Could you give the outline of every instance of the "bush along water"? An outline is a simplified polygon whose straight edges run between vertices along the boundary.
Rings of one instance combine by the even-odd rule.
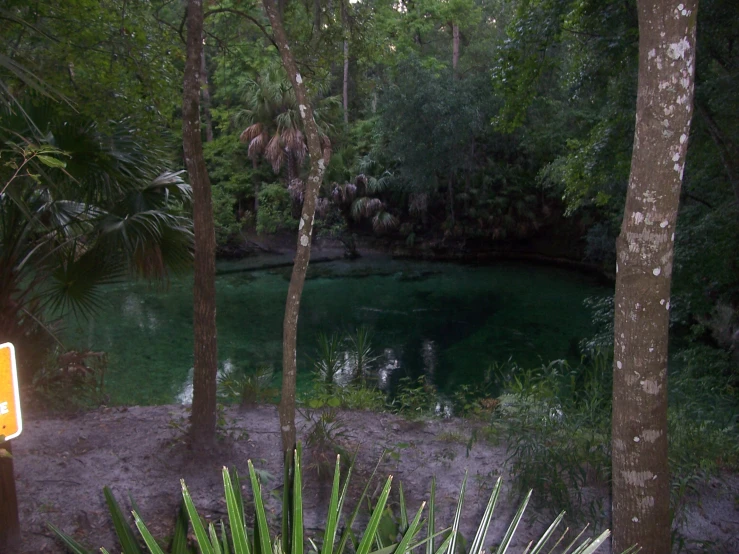
[[[588,488],[607,490],[610,483],[611,379],[611,356],[597,350],[576,368],[560,360],[531,370],[513,366],[498,374],[503,390],[492,418],[493,435],[502,437],[508,446],[510,468],[515,486],[521,493],[534,487],[544,505],[560,505],[571,514],[592,520],[606,518],[606,508],[602,496],[585,496]],[[685,517],[685,507],[699,485],[720,474],[722,469],[739,470],[739,428],[737,420],[737,398],[732,388],[720,373],[706,374],[698,368],[685,364],[671,370],[669,386],[668,432],[674,538],[679,541],[679,528]]]
[[[183,480],[182,485],[183,501],[168,550],[171,554],[187,554],[194,552],[193,541],[202,554],[378,554],[403,554],[414,552],[429,554],[456,554],[465,542],[458,530],[464,515],[463,501],[467,479],[463,481],[453,519],[449,527],[438,529],[435,524],[437,510],[433,484],[429,501],[422,503],[415,515],[410,519],[402,492],[400,496],[401,523],[388,533],[386,508],[392,485],[392,476],[388,477],[378,497],[372,501],[368,522],[361,527],[357,522],[357,517],[367,498],[373,475],[368,481],[355,508],[348,517],[342,516],[352,471],[351,465],[342,486],[340,476],[341,460],[337,457],[326,518],[320,536],[305,539],[302,485],[301,455],[299,447],[295,452],[292,482],[285,489],[293,494],[283,494],[283,514],[280,533],[274,533],[275,523],[269,521],[259,477],[251,462],[247,462],[253,496],[254,523],[252,528],[247,527],[240,480],[237,473],[224,468],[223,477],[227,515],[226,521],[205,525]],[[133,527],[108,489],[105,494],[122,550],[125,554],[164,554],[165,550],[152,535],[134,505]],[[565,512],[558,515],[538,540],[532,543],[527,551],[532,554],[544,552],[571,552],[575,554],[593,554],[609,536],[608,530],[593,539],[578,536],[572,541],[562,541],[566,532],[557,532]],[[489,527],[501,493],[501,479],[495,485],[474,537],[465,550],[466,554],[483,554]],[[503,537],[496,538],[496,554],[505,554],[522,522],[531,493],[530,491],[515,514]],[[56,527],[49,525],[70,552],[84,554],[92,552]],[[426,524],[422,522],[425,511],[428,515]]]

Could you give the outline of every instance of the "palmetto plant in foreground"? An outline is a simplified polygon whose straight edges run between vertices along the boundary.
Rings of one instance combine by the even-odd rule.
[[[205,527],[186,486],[182,480],[183,504],[169,551],[176,554],[193,552],[187,545],[188,519],[200,552],[206,554],[343,554],[348,551],[357,554],[402,554],[413,552],[428,554],[455,554],[458,550],[459,528],[462,517],[466,477],[462,485],[456,510],[451,527],[439,530],[435,529],[435,488],[432,483],[426,524],[422,520],[427,503],[422,504],[413,518],[409,519],[404,499],[401,493],[401,535],[394,544],[385,545],[378,532],[392,486],[392,476],[388,477],[376,502],[362,533],[355,533],[352,528],[369,489],[370,478],[353,513],[341,524],[343,507],[346,499],[351,472],[351,466],[342,487],[340,480],[340,461],[337,456],[336,466],[323,536],[320,546],[311,539],[305,540],[303,521],[301,457],[299,447],[295,454],[292,488],[286,486],[281,536],[271,535],[259,479],[250,460],[248,466],[254,501],[254,519],[253,532],[247,528],[239,476],[224,467],[223,475],[228,521]],[[561,551],[573,554],[591,554],[599,548],[609,535],[609,530],[594,539],[584,539],[576,546],[582,533],[564,547],[564,532],[554,546],[547,546],[548,542],[555,539],[555,532],[564,517],[561,512],[537,542],[529,544],[526,553],[552,552],[561,545]],[[105,493],[124,554],[145,554],[141,546],[110,491]],[[500,478],[495,485],[475,535],[466,554],[482,554],[488,529],[501,492]],[[531,492],[519,508],[497,548],[496,554],[506,553],[521,520]],[[135,509],[133,515],[136,526],[150,554],[164,554],[164,550],[151,534]],[[55,527],[50,525],[71,552],[82,554],[91,552]],[[286,501],[292,495],[292,502]]]

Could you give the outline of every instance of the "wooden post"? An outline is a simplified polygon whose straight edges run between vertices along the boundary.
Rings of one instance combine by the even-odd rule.
[[[17,499],[14,475],[13,460],[11,457],[0,457],[0,552],[11,554],[20,548],[20,529]],[[10,453],[12,452],[9,440],[8,442],[0,442],[0,449],[3,449]]]

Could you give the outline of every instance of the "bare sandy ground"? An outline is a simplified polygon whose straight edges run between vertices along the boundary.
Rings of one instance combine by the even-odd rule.
[[[131,494],[156,537],[170,535],[180,496],[179,478],[184,478],[201,512],[216,521],[226,515],[220,470],[223,466],[236,467],[242,475],[247,475],[247,459],[263,472],[264,490],[271,492],[267,504],[276,524],[280,519],[281,465],[276,407],[263,405],[249,410],[226,409],[224,437],[213,451],[196,456],[182,441],[186,420],[186,409],[180,406],[157,406],[151,407],[103,408],[72,417],[36,416],[26,420],[23,434],[13,441],[16,477],[24,539],[20,553],[64,552],[45,524],[50,521],[93,549],[102,546],[118,553],[101,488],[108,484],[125,508]],[[374,493],[388,474],[394,475],[392,500],[397,512],[397,486],[400,481],[413,510],[428,498],[431,476],[437,476],[437,526],[450,525],[465,470],[469,474],[462,529],[470,541],[497,476],[509,481],[505,471],[506,447],[477,441],[468,452],[467,443],[474,424],[458,419],[411,422],[395,415],[340,411],[336,436],[349,452],[357,451],[357,463],[346,511],[352,510],[370,474],[385,450],[373,488]],[[691,552],[739,553],[739,477],[727,474],[724,479],[703,484],[685,516],[687,524],[680,529]],[[307,535],[314,538],[323,526],[330,484],[327,471],[319,475],[316,468],[323,454],[307,446],[304,458],[305,507]],[[492,545],[500,541],[519,501],[513,494],[507,494],[496,511],[487,541]],[[550,519],[529,507],[530,517],[519,529],[511,552],[520,552]],[[610,505],[605,488],[588,490],[590,497],[602,497],[604,506]],[[302,439],[310,432],[310,423],[301,417]],[[251,491],[244,490],[249,512]]]

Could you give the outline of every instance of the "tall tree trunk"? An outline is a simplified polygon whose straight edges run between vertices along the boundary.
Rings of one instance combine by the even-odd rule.
[[[453,65],[453,76],[455,79],[458,78],[458,64],[459,60],[460,38],[459,26],[455,23],[452,23],[453,41],[453,57],[452,61]]]
[[[210,183],[203,155],[200,122],[200,74],[202,50],[203,15],[202,0],[189,0],[187,15],[187,52],[184,75],[183,96],[183,147],[185,161],[193,191],[194,259],[194,367],[192,412],[190,433],[193,444],[208,445],[214,441],[216,424],[216,389],[217,355],[215,288],[215,236]]]
[[[343,95],[344,123],[348,125],[349,119],[348,96],[349,70],[349,32],[345,0],[342,0],[341,7],[342,24],[344,32],[343,51],[344,58],[343,61]]]
[[[612,451],[614,552],[620,552],[634,544],[639,544],[644,554],[666,554],[670,552],[669,479],[667,452],[667,383],[668,331],[674,235],[688,141],[694,90],[695,38],[697,0],[684,0],[680,5],[664,0],[639,0],[639,70],[635,136],[631,170],[621,233],[617,242],[612,439]]]
[[[211,100],[208,79],[204,44],[205,38],[205,33],[202,34],[203,46],[201,49],[200,77],[202,100],[202,109],[205,122],[205,139],[207,143],[213,141],[213,131],[212,118],[210,110]]]
[[[296,350],[298,317],[303,288],[310,257],[312,233],[318,189],[322,181],[326,165],[320,143],[318,129],[314,119],[312,106],[308,98],[304,81],[298,70],[289,45],[276,0],[263,0],[263,4],[268,15],[283,63],[294,89],[304,127],[310,159],[310,171],[305,190],[303,207],[299,227],[296,254],[287,296],[283,328],[283,363],[282,392],[279,410],[283,453],[291,455],[296,441],[295,415],[296,371]]]

